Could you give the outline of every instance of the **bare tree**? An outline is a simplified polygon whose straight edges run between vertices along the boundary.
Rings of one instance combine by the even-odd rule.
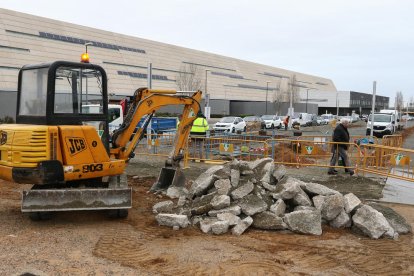
[[[300,101],[299,88],[297,81],[295,73],[290,79],[290,85],[289,87],[290,91],[288,92],[292,93],[292,102],[295,103]]]
[[[274,108],[276,112],[277,115],[280,115],[280,103],[282,100],[281,82],[281,79],[279,79],[279,80],[276,84],[276,85],[273,102]]]
[[[178,90],[183,91],[192,91],[201,90],[202,85],[201,84],[201,74],[200,70],[197,65],[191,64],[182,64],[176,77],[176,83]]]
[[[404,101],[403,99],[403,95],[401,91],[397,91],[396,93],[395,104],[395,108],[400,111],[402,110],[404,106],[403,105]]]

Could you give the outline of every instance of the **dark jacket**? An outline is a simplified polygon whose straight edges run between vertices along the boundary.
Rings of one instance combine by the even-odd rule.
[[[350,139],[349,133],[347,129],[341,123],[337,125],[333,133],[332,140],[334,142],[344,142],[349,143]],[[339,147],[344,148],[346,151],[349,145],[340,144]],[[333,145],[333,147],[336,147],[336,145]]]

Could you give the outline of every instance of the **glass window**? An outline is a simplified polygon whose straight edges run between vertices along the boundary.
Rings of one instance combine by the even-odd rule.
[[[102,94],[102,77],[100,72],[92,69],[86,69],[65,67],[61,67],[56,70],[55,91],[54,113],[68,113],[77,114],[81,113],[88,114],[102,114],[103,97]]]
[[[19,108],[19,115],[38,116],[45,116],[46,114],[47,76],[48,72],[48,68],[39,68],[41,69],[23,70],[22,75],[21,90]]]

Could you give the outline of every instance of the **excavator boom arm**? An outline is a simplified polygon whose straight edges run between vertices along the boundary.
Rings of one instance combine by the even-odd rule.
[[[197,91],[191,96],[177,95],[173,90],[150,90],[146,89],[139,91],[135,98],[135,104],[132,105],[132,110],[129,110],[127,117],[128,122],[124,123],[119,130],[114,133],[113,140],[113,149],[111,149],[111,154],[113,154],[116,159],[121,159],[128,160],[133,152],[144,131],[144,128],[139,128],[131,142],[129,140],[140,120],[146,115],[150,115],[162,107],[172,105],[184,105],[182,119],[177,130],[175,140],[174,150],[170,158],[173,162],[177,162],[181,159],[191,128],[193,122],[197,117],[200,110],[201,91]]]

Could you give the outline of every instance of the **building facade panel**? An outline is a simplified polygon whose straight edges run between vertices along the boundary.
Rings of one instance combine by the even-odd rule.
[[[332,81],[326,78],[255,63],[234,58],[139,38],[40,17],[8,10],[0,9],[0,68],[1,90],[15,90],[17,86],[17,79],[13,79],[17,74],[17,68],[30,63],[40,63],[57,60],[79,61],[81,53],[85,50],[84,43],[89,42],[94,43],[87,48],[92,62],[102,66],[107,70],[109,80],[108,84],[109,92],[124,95],[132,95],[138,87],[147,85],[146,75],[148,62],[152,62],[153,72],[153,78],[152,83],[154,88],[178,89],[177,84],[179,73],[184,67],[195,66],[198,72],[197,78],[200,82],[200,88],[204,91],[207,77],[207,92],[213,100],[240,101],[265,101],[274,102],[294,88],[298,92],[302,93],[309,88],[314,88],[331,96],[336,94],[336,88]],[[218,110],[229,110],[229,108],[218,107]]]

